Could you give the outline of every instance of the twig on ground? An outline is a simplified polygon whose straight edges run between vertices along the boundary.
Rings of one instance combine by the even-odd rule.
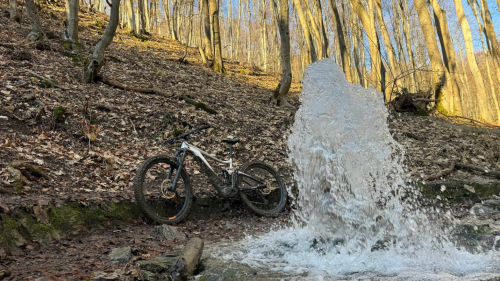
[[[500,172],[492,170],[478,166],[468,164],[456,163],[455,166],[456,169],[468,170],[471,171],[476,171],[484,173],[500,179]],[[439,165],[444,166],[448,165],[447,163],[439,162],[434,162]]]
[[[169,98],[175,96],[173,95],[169,95],[165,93],[159,89],[155,88],[139,88],[125,85],[116,81],[112,81],[108,78],[104,76],[100,76],[96,77],[96,80],[101,82],[107,85],[119,88],[123,90],[136,92],[146,94],[154,94],[162,96]]]
[[[132,125],[133,129],[133,133],[137,135],[137,132],[134,124],[132,120],[130,118],[128,119]]]
[[[28,69],[23,69],[23,71],[27,72],[35,76],[40,79],[42,79],[48,83],[54,86],[55,87],[65,90],[69,90],[70,89],[61,86],[57,83],[53,82],[52,80],[48,78],[38,74]]]

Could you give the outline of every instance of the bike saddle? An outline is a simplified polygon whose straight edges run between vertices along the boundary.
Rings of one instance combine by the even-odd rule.
[[[237,143],[241,140],[239,139],[225,139],[221,141],[232,145]]]

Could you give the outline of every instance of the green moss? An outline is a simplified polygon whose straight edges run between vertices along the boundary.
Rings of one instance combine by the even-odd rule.
[[[72,43],[69,41],[65,41],[63,44],[63,48],[68,51],[71,50],[72,50]]]
[[[54,88],[54,84],[58,84],[53,81],[50,81],[43,79],[39,82],[39,86],[42,88]]]
[[[120,63],[125,63],[123,61],[118,58],[113,56],[109,56],[109,57],[113,62]]]
[[[37,222],[36,218],[27,212],[23,210],[18,210],[17,214],[19,218],[18,220],[20,224],[20,230],[28,239],[32,240],[36,240],[40,242],[49,242],[55,239],[59,239],[60,237],[58,232],[53,226],[49,226],[39,222]]]
[[[4,220],[6,227],[10,229],[17,229],[18,225],[19,225],[15,220],[10,217],[5,217]]]
[[[420,109],[417,110],[417,114],[420,116],[426,116],[426,117],[430,115],[423,109],[418,108]]]
[[[467,201],[480,202],[482,198],[489,198],[500,193],[500,184],[486,184],[474,182],[458,181],[449,181],[447,182],[428,183],[425,185],[418,183],[421,188],[421,192],[424,197],[434,199],[439,199],[448,203],[453,204],[463,203]],[[441,186],[445,186],[446,187],[442,190]],[[465,188],[466,185],[470,187],[469,189]],[[468,190],[472,188],[474,191]]]
[[[235,123],[233,119],[231,118],[229,118],[228,121],[231,125],[234,125]]]
[[[182,134],[183,132],[183,130],[176,129],[178,128],[174,125],[173,131],[169,133],[171,134],[168,135],[175,137],[176,137]]]
[[[64,115],[66,111],[66,108],[62,106],[57,106],[53,111],[54,120],[61,120]]]
[[[197,102],[194,100],[186,96],[183,96],[182,99],[188,103],[211,114],[217,114],[219,113],[215,110],[207,106],[208,105],[202,102]]]

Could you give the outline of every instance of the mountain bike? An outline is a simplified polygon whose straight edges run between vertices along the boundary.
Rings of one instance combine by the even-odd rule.
[[[219,195],[224,198],[232,198],[239,194],[244,203],[256,213],[267,216],[279,213],[285,206],[287,195],[285,186],[279,175],[271,166],[259,161],[255,161],[245,164],[239,169],[233,169],[232,146],[238,143],[240,139],[223,139],[222,143],[227,143],[229,147],[229,160],[222,160],[202,150],[187,142],[188,136],[210,128],[210,126],[205,126],[183,134],[165,142],[171,144],[180,139],[184,139],[174,158],[161,155],[148,158],[139,168],[135,177],[133,187],[136,201],[142,211],[149,217],[158,223],[175,224],[184,219],[192,205],[193,193],[190,177],[185,169],[184,164],[187,155],[192,155],[199,166]],[[222,164],[222,168],[218,171],[211,166],[205,157]]]

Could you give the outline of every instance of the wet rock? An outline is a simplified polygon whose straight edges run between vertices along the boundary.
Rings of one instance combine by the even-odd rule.
[[[489,200],[485,200],[481,205],[480,203],[476,204],[471,208],[470,213],[475,215],[478,216],[493,215],[500,214],[500,200],[491,199]]]
[[[152,272],[146,270],[142,270],[141,273],[141,280],[153,281],[160,280],[159,276],[156,274]]]
[[[161,225],[157,227],[157,228],[160,235],[167,240],[173,240],[175,239],[181,241],[185,241],[187,238],[185,234],[177,229],[178,228],[168,225]]]
[[[141,270],[141,272],[146,271],[156,274],[159,273],[167,272],[172,265],[176,262],[177,258],[175,257],[157,257],[153,259],[145,261],[139,261],[137,264]]]
[[[131,260],[132,256],[131,249],[130,247],[124,247],[120,248],[117,248],[113,249],[109,255],[110,258],[112,262],[117,263],[125,263]]]
[[[104,272],[93,272],[90,280],[95,281],[105,281],[116,280],[120,280],[120,274],[117,272],[110,272],[112,273]]]

